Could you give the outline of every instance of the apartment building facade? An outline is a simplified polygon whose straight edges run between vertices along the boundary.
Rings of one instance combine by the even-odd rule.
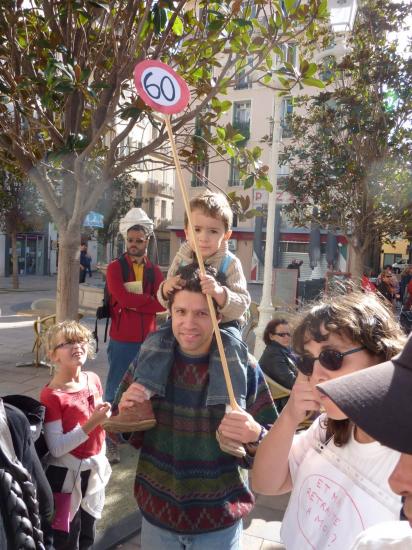
[[[316,279],[324,276],[328,268],[326,255],[327,239],[327,231],[320,230],[320,260],[314,270],[310,266],[309,252],[310,242],[310,230],[293,227],[287,217],[282,211],[282,207],[294,199],[284,189],[283,182],[288,173],[288,166],[282,161],[282,149],[291,137],[290,126],[290,118],[295,110],[294,99],[298,94],[317,94],[316,88],[307,88],[303,90],[292,90],[290,95],[276,99],[274,90],[258,82],[260,74],[248,74],[247,66],[231,90],[229,98],[232,102],[232,108],[227,113],[221,124],[230,123],[245,137],[245,145],[252,150],[256,145],[262,149],[262,164],[270,165],[272,161],[272,147],[269,141],[262,142],[263,136],[273,136],[274,119],[280,120],[279,145],[279,161],[276,167],[277,179],[277,189],[275,193],[253,188],[244,190],[235,161],[229,157],[224,161],[210,163],[201,167],[203,172],[211,182],[225,193],[233,191],[249,197],[251,206],[266,213],[269,200],[276,200],[274,262],[274,267],[285,267],[294,259],[304,260],[301,270],[301,279]],[[261,281],[263,277],[264,250],[266,235],[266,219],[264,214],[263,217],[240,221],[235,217],[232,236],[228,246],[241,260],[247,281]],[[315,62],[323,64],[325,73],[323,77],[327,79],[327,70],[334,58],[339,59],[345,52],[345,38],[353,26],[356,10],[356,0],[331,0],[329,6],[336,39],[327,49],[316,51]],[[171,228],[171,255],[173,256],[184,239],[183,223],[184,209],[179,186],[176,190]],[[336,270],[347,271],[347,242],[343,236],[336,235],[337,255]],[[299,56],[297,45],[292,43],[284,45],[283,60],[279,58],[275,60],[278,67],[286,60],[297,68]],[[204,188],[202,182],[191,173],[185,172],[185,182],[191,197],[202,192]]]

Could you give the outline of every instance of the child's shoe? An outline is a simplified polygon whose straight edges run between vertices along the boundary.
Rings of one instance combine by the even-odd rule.
[[[125,409],[116,416],[112,416],[104,422],[103,427],[106,431],[114,433],[124,433],[138,431],[144,431],[153,428],[156,424],[156,420],[153,412],[152,405],[150,400],[146,400],[141,403],[136,403],[131,409]]]

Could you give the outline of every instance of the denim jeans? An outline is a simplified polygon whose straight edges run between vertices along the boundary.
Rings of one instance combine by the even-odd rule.
[[[111,339],[110,340],[107,349],[108,360],[109,364],[109,370],[105,387],[104,400],[113,403],[116,393],[120,383],[130,364],[138,353],[141,345],[141,343],[133,342],[123,342]]]
[[[155,332],[150,334],[142,344],[139,354],[135,376],[135,381],[140,383],[146,388],[161,396],[165,396],[165,389],[174,359],[174,349],[177,344],[172,331],[170,319]],[[246,408],[248,349],[242,341],[239,329],[235,326],[227,324],[222,326],[220,330],[231,380],[236,401],[241,407]],[[219,353],[215,339],[213,339],[210,351],[209,366],[209,386],[206,405],[230,404]]]
[[[144,518],[142,519],[141,540],[141,550],[210,550],[214,549],[229,550],[241,550],[242,526],[242,520],[238,521],[231,527],[203,534],[184,535],[172,532],[158,527],[150,523]]]

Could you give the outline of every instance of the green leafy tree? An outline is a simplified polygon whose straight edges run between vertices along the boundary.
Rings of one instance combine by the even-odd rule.
[[[57,319],[76,317],[78,304],[78,256],[81,222],[116,177],[126,172],[129,167],[142,168],[146,155],[157,155],[158,162],[167,163],[171,155],[164,152],[169,140],[164,125],[137,95],[132,81],[134,65],[144,59],[161,59],[180,73],[189,85],[192,99],[186,110],[172,119],[173,130],[180,148],[188,124],[196,119],[205,120],[215,135],[221,114],[230,109],[231,103],[225,96],[243,67],[241,59],[252,58],[251,68],[267,73],[282,43],[303,35],[315,37],[318,21],[326,17],[326,0],[310,0],[304,3],[257,0],[252,1],[230,0],[193,2],[165,0],[126,1],[122,0],[33,0],[29,3],[12,0],[3,0],[0,15],[0,147],[13,157],[16,164],[38,188],[49,212],[59,231],[59,265],[57,285]],[[122,145],[137,123],[156,126],[158,130],[144,147],[122,154]],[[227,130],[219,135],[221,149],[237,156],[239,136]],[[300,73],[285,66],[279,85],[286,87],[307,77],[308,63]],[[257,166],[252,175],[260,183],[267,181],[266,173]],[[105,159],[101,166],[96,160],[100,158]]]
[[[17,233],[43,229],[45,221],[45,212],[37,190],[33,184],[24,180],[20,174],[7,169],[3,165],[0,169],[0,228],[11,238],[12,258],[12,280],[13,288],[19,288],[19,272],[17,248]]]
[[[291,145],[284,150],[290,163],[290,174],[286,181],[286,188],[297,200],[286,209],[292,219],[297,225],[307,225],[314,220],[313,207],[317,207],[316,221],[322,226],[343,231],[351,246],[351,270],[354,277],[361,276],[372,243],[377,239],[385,240],[404,231],[408,212],[406,206],[411,188],[411,116],[412,62],[410,42],[404,51],[399,51],[396,42],[389,40],[389,33],[402,33],[410,5],[383,0],[368,0],[360,5],[356,27],[347,42],[349,51],[341,61],[329,64],[327,74],[331,83],[317,96],[300,98],[297,105],[306,108],[303,115],[294,115],[292,123],[293,136]],[[322,70],[325,77],[325,66]]]

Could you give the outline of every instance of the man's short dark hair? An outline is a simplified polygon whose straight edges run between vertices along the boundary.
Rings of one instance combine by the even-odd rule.
[[[176,274],[180,276],[184,283],[184,287],[183,289],[188,291],[202,293],[200,274],[201,275],[200,269],[198,264],[194,262],[179,268]],[[220,284],[219,277],[215,268],[211,266],[205,265],[205,273],[215,278]],[[171,309],[175,295],[180,290],[174,290],[169,296],[168,303],[169,309]],[[214,299],[212,299],[216,312],[218,308],[217,304]]]
[[[150,232],[148,228],[140,224],[136,224],[127,229],[127,234],[131,231],[138,231],[144,233],[146,239],[150,236]]]

